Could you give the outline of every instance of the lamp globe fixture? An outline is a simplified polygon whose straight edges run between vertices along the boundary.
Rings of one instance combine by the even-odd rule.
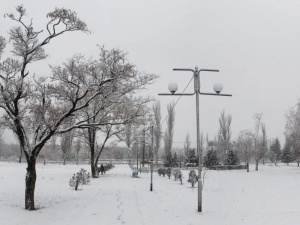
[[[169,91],[173,94],[177,91],[178,87],[177,83],[173,82],[172,82],[170,83],[169,83],[168,87]]]
[[[220,94],[223,89],[223,85],[220,83],[215,83],[213,87],[214,91],[218,94]]]

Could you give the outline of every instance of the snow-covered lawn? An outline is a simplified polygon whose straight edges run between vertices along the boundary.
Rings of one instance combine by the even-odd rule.
[[[188,171],[183,171],[184,177],[183,186],[177,181],[154,174],[154,191],[150,193],[150,174],[141,174],[139,178],[132,178],[130,169],[128,165],[118,165],[99,179],[92,179],[90,185],[80,186],[78,191],[73,190],[68,183],[71,176],[81,168],[89,170],[89,165],[46,165],[38,164],[37,169],[38,174],[35,197],[38,210],[32,212],[24,210],[24,200],[26,164],[0,162],[0,225],[29,225],[41,224],[46,225],[50,224],[75,225],[103,224],[154,225],[192,225],[196,224],[213,225],[239,225],[243,224],[256,225],[275,225],[296,224],[300,223],[300,169],[293,165],[288,166],[282,165],[278,166],[270,165],[260,166],[258,173],[251,168],[250,174],[243,170],[235,171],[210,171],[205,180],[203,195],[203,213],[197,213],[197,188],[191,188],[189,183],[187,183]]]

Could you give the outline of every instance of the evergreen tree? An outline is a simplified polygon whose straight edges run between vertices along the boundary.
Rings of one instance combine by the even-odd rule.
[[[176,152],[175,151],[172,159],[172,163],[171,166],[174,167],[178,167],[178,161]]]
[[[272,152],[276,155],[275,159],[276,157],[276,161],[279,161],[281,157],[281,146],[280,142],[278,138],[276,138],[272,145],[270,147],[271,152]]]
[[[212,168],[214,165],[218,165],[219,164],[219,160],[217,156],[217,154],[215,150],[209,150],[206,155],[204,159],[204,166],[208,168]]]
[[[196,156],[195,149],[190,149],[189,152],[187,160],[187,163],[198,163],[197,157]]]
[[[289,141],[287,140],[286,140],[284,148],[282,152],[281,159],[281,161],[288,164],[293,161],[293,155],[291,149],[291,145]]]
[[[172,159],[173,161],[172,153],[171,152],[167,152],[164,158],[164,166],[167,167],[171,167],[172,165]]]
[[[237,155],[235,154],[234,153],[232,150],[229,150],[226,161],[226,165],[237,165],[239,162]]]

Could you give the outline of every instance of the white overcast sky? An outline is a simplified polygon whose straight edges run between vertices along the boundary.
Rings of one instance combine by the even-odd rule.
[[[14,11],[14,7],[22,3],[27,10],[28,19],[33,18],[33,22],[36,28],[45,29],[46,20],[46,13],[57,7],[64,7],[76,11],[79,17],[86,22],[91,31],[90,35],[76,32],[62,36],[51,42],[46,48],[50,56],[47,60],[38,63],[32,67],[32,72],[45,75],[49,74],[48,64],[56,65],[66,60],[76,53],[81,53],[87,56],[96,56],[98,51],[97,45],[104,45],[108,48],[119,48],[127,52],[129,60],[135,64],[139,70],[160,75],[160,79],[149,88],[148,94],[155,96],[161,101],[163,119],[167,113],[166,108],[168,103],[178,99],[174,97],[160,97],[156,94],[168,91],[167,86],[169,82],[174,81],[178,83],[179,91],[183,90],[191,78],[192,74],[188,72],[173,72],[172,68],[192,68],[196,66],[200,68],[219,69],[219,73],[201,73],[201,91],[210,92],[215,82],[221,82],[224,87],[223,92],[233,94],[232,98],[222,97],[200,96],[200,114],[201,132],[213,139],[218,130],[218,119],[222,110],[233,116],[232,127],[233,139],[241,130],[254,128],[253,113],[262,113],[269,138],[279,137],[284,142],[285,115],[290,107],[294,105],[300,95],[300,78],[299,74],[300,56],[300,0],[294,0],[193,0],[189,1],[167,0],[89,0],[82,1],[68,0],[53,0],[49,1],[35,0],[2,0],[0,10],[0,15]],[[188,132],[191,136],[192,142],[196,141],[195,97],[181,97],[176,107],[176,115],[174,141],[176,146],[181,147]],[[7,18],[0,16],[1,29],[0,35],[7,37],[7,30],[15,24]],[[187,91],[192,92],[193,88],[192,82]]]

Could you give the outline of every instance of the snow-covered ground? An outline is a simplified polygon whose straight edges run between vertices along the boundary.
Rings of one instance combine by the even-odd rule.
[[[29,225],[41,224],[46,225],[50,224],[75,225],[103,224],[154,225],[192,225],[196,224],[215,225],[273,225],[296,224],[300,221],[300,169],[293,165],[288,166],[282,165],[278,166],[270,165],[260,166],[258,173],[251,168],[250,174],[243,170],[235,171],[210,171],[205,180],[203,195],[203,213],[197,213],[197,188],[193,188],[187,183],[188,171],[184,171],[184,184],[182,185],[177,181],[159,176],[154,173],[154,191],[150,193],[150,174],[141,174],[139,178],[132,178],[130,169],[128,165],[118,165],[99,179],[92,179],[90,185],[80,186],[78,192],[69,187],[69,178],[81,168],[89,169],[88,165],[37,165],[37,171],[38,175],[36,187],[35,199],[38,210],[32,212],[24,210],[24,197],[26,164],[0,162],[0,225]]]

